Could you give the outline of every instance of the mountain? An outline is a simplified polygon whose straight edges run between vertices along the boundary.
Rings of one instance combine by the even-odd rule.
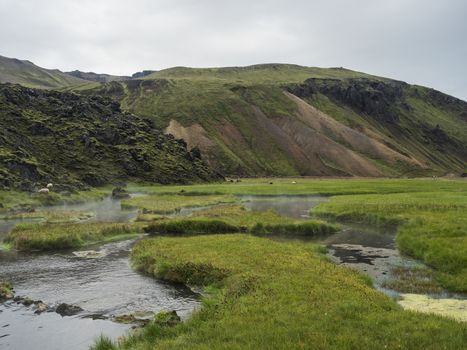
[[[188,152],[184,142],[164,133],[155,127],[152,121],[121,111],[117,103],[108,98],[96,96],[88,97],[56,91],[33,89],[11,84],[0,84],[0,188],[15,188],[25,190],[32,190],[49,182],[55,183],[57,189],[70,189],[83,188],[121,181],[140,180],[158,183],[183,183],[218,179],[219,175],[213,172],[200,158],[198,149]]]
[[[467,103],[432,89],[340,68],[317,68],[278,64],[265,64],[256,66],[199,69],[179,67],[158,71],[139,79],[88,85],[75,90],[82,94],[108,96],[121,104],[122,109],[152,119],[156,125],[178,138],[184,139],[188,146],[200,148],[205,161],[221,173],[253,176],[270,175],[357,176],[414,176],[451,173],[459,174],[465,171],[467,162]]]
[[[0,56],[0,83],[17,83],[25,86],[39,88],[44,88],[48,89],[53,88],[58,88],[86,83],[88,83],[88,81],[77,78],[64,73],[58,70],[51,70],[42,68],[37,66],[30,61],[22,60]]]
[[[117,76],[106,74],[90,72],[84,72],[77,70],[75,70],[70,72],[64,72],[67,74],[76,78],[77,78],[89,81],[98,82],[104,82],[119,81],[131,79],[130,78],[129,76]]]
[[[153,70],[143,70],[143,71],[132,74],[132,78],[142,78],[151,74],[155,73],[157,71]]]

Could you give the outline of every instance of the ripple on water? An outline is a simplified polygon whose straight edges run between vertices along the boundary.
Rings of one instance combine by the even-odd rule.
[[[62,303],[76,305],[84,309],[84,313],[71,317],[62,317],[54,312],[47,312],[36,316],[33,309],[11,302],[0,305],[0,349],[87,349],[101,333],[115,339],[125,334],[132,325],[124,325],[101,319],[94,319],[102,316],[109,317],[116,315],[167,310],[175,310],[184,319],[199,305],[198,296],[187,288],[159,281],[134,271],[129,264],[129,254],[134,241],[121,241],[86,248],[81,250],[51,254],[29,254],[18,252],[0,252],[0,276],[12,282],[17,295],[30,297],[35,300],[40,300],[52,307]],[[76,205],[60,206],[49,210],[82,210],[91,211],[96,215],[89,221],[112,222],[126,222],[138,215],[136,210],[121,210],[119,202],[108,198],[103,201]],[[5,234],[18,222],[0,222],[0,230]]]

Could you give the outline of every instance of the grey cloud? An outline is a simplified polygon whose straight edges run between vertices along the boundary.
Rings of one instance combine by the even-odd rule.
[[[0,0],[0,54],[30,60],[41,66],[66,70],[76,69],[117,74],[129,74],[142,69],[159,69],[179,65],[199,67],[241,65],[269,62],[294,63],[311,66],[340,66],[432,87],[467,100],[467,86],[465,62],[467,62],[467,2],[463,0],[428,1],[416,0],[384,0],[272,1],[158,0],[42,0]]]

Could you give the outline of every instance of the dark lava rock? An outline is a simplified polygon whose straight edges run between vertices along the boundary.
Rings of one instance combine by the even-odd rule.
[[[120,199],[129,198],[130,196],[130,195],[124,188],[120,187],[117,187],[112,190],[112,198],[116,199]]]
[[[75,315],[79,313],[84,310],[81,307],[64,303],[63,303],[58,306],[57,307],[55,311],[62,316],[71,316]]]
[[[299,97],[310,97],[316,93],[320,93],[336,101],[350,106],[358,112],[364,113],[381,122],[392,124],[397,124],[400,120],[395,106],[399,106],[403,108],[409,108],[404,99],[404,89],[409,85],[403,82],[397,81],[374,80],[365,78],[342,79],[331,79],[309,78],[302,84],[288,87],[288,91]]]
[[[62,184],[64,189],[83,190],[91,186],[99,186],[120,181],[140,180],[162,184],[196,182],[221,179],[220,175],[211,170],[203,161],[198,150],[187,151],[186,144],[167,135],[150,120],[122,111],[117,103],[110,97],[92,95],[86,96],[66,92],[32,89],[12,84],[0,84],[0,164],[0,188],[19,189],[28,191],[38,183],[47,183]],[[140,81],[128,82],[130,87],[138,91],[150,89],[154,91],[164,89],[170,82],[162,80],[154,81]],[[118,82],[112,82],[112,86],[123,88]]]

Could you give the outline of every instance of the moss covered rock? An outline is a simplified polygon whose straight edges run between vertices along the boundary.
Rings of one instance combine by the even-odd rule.
[[[203,181],[219,178],[219,176],[207,167],[200,158],[187,151],[185,143],[165,134],[155,127],[152,121],[121,111],[118,103],[102,97],[85,97],[70,93],[32,89],[10,84],[0,84],[0,127],[2,131],[0,135],[0,187],[27,190],[38,189],[48,183],[55,184],[54,190],[65,190],[71,188],[82,188],[120,181],[141,180],[164,184]]]

